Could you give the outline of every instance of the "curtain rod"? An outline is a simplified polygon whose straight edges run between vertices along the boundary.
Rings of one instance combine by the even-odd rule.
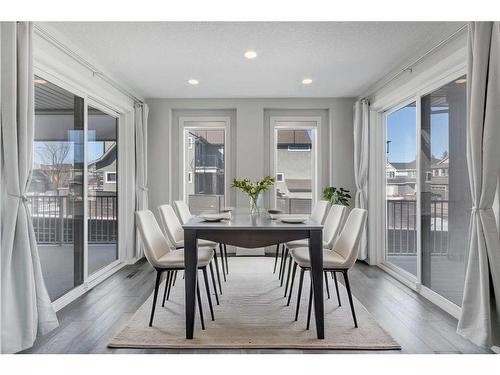
[[[406,72],[412,72],[413,68],[425,58],[440,48],[454,38],[468,27],[467,22],[459,28],[445,39],[441,41],[426,52],[422,55],[410,63],[406,65],[395,74],[391,78],[385,82],[379,87],[373,90],[368,94],[361,99],[366,99],[376,91],[380,90],[388,85],[397,78],[401,75]]]
[[[34,24],[33,28],[36,33],[45,40],[50,43],[63,52],[69,56],[78,63],[91,71],[93,75],[98,77],[120,92],[125,95],[131,99],[136,103],[143,104],[143,101],[135,96],[125,89],[115,81],[106,75],[96,67],[87,60],[62,43],[57,39],[45,30],[36,24]]]

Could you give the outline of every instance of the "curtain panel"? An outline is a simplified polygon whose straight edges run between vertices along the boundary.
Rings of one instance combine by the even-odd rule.
[[[366,98],[355,103],[354,112],[354,172],[356,188],[355,199],[355,207],[364,209],[368,209],[368,197],[367,199],[368,185],[369,129],[369,103]],[[360,244],[358,259],[363,260],[367,260],[368,256],[367,241],[367,226],[365,226],[364,232]]]
[[[149,108],[146,104],[138,103],[134,107],[135,137],[136,176],[136,197],[135,210],[143,210],[148,208],[147,166],[147,125]],[[136,257],[141,259],[144,255],[141,243],[136,231]]]
[[[465,281],[461,316],[458,325],[457,332],[478,345],[491,347],[500,343],[500,242],[497,224],[492,206],[495,198],[500,168],[500,23],[496,22],[469,22],[468,51],[467,101],[468,107],[467,142],[467,158],[473,208],[471,212],[469,242],[469,255]]]
[[[44,334],[58,326],[57,318],[44,283],[35,236],[26,197],[32,173],[34,129],[34,93],[32,47],[32,23],[3,22],[1,26],[1,122],[2,178],[1,201],[2,205],[1,230],[1,345],[3,353],[13,353],[31,347],[38,334]]]

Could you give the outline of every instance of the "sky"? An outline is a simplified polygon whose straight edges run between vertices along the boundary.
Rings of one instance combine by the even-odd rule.
[[[104,142],[89,142],[88,147],[89,161],[93,161],[99,158],[103,155],[104,151]],[[34,144],[34,159],[35,163],[40,164],[45,163],[43,154],[44,154],[44,142],[36,141]],[[66,158],[64,163],[73,164],[75,157],[74,152],[74,144],[71,142],[67,142],[70,145],[69,150]],[[53,142],[55,143],[64,144],[65,142]]]
[[[416,160],[416,107],[405,107],[390,114],[387,118],[387,141],[391,141],[389,145],[389,152],[387,156],[390,162],[408,162]],[[440,158],[444,151],[449,151],[448,136],[449,136],[448,121],[448,114],[433,114],[431,120],[431,152],[435,157]]]

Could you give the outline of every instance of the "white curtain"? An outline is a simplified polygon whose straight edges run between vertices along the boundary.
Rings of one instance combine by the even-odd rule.
[[[43,334],[58,326],[58,322],[44,283],[35,236],[26,197],[30,183],[32,168],[34,129],[34,94],[32,48],[32,23],[3,22],[1,33],[1,99],[2,184],[1,251],[1,345],[3,353],[13,353],[31,347],[38,334]]]
[[[136,210],[148,209],[148,198],[147,175],[147,123],[149,110],[147,105],[142,103],[137,103],[134,108],[135,112],[134,116],[135,128],[135,146],[136,168]],[[136,254],[137,258],[143,258],[143,252],[142,245],[136,232]]]
[[[468,113],[467,136],[467,157],[473,206],[471,216],[469,242],[469,253],[461,315],[457,329],[458,333],[479,345],[488,346],[500,344],[500,239],[492,206],[494,201],[500,170],[500,24],[496,22],[473,22],[469,24],[467,93]]]
[[[354,114],[354,171],[356,188],[355,199],[355,207],[360,208],[367,209],[368,205],[367,197],[368,185],[368,168],[369,146],[369,103],[366,98],[355,103]],[[358,259],[365,260],[368,258],[367,242],[367,227],[365,226],[364,232],[360,244]]]

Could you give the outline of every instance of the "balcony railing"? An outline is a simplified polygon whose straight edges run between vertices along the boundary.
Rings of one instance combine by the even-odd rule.
[[[30,209],[37,243],[49,245],[73,243],[75,234],[75,222],[79,219],[75,215],[75,205],[82,204],[82,201],[77,202],[72,198],[68,196],[58,196],[32,195],[28,197],[28,202]],[[88,201],[88,243],[115,243],[117,239],[118,227],[117,229],[118,205],[117,195],[105,195],[93,197]]]
[[[387,200],[387,255],[392,256],[415,256],[417,252],[417,231],[416,200]],[[429,217],[430,233],[430,237],[427,245],[430,249],[431,255],[448,255],[448,201],[442,200],[437,201],[431,201]]]
[[[310,214],[312,207],[312,200],[309,198],[298,198],[280,197],[276,197],[276,208],[280,210],[286,214]]]

